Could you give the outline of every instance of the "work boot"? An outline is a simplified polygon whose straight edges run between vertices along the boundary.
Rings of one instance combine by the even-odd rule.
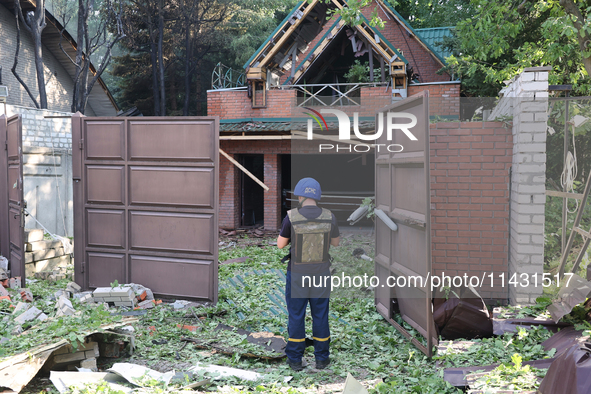
[[[293,361],[288,358],[287,361],[288,364],[292,370],[296,371],[300,371],[304,369],[304,368],[303,364],[301,360],[298,362]]]
[[[317,360],[316,363],[316,369],[320,369],[318,370],[324,369],[328,367],[330,363],[330,358],[325,359],[327,360]]]

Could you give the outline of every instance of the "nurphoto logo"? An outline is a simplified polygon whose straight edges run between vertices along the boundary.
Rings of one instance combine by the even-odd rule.
[[[362,134],[359,129],[359,115],[356,111],[353,115],[353,132],[356,138],[363,141],[376,141],[382,136],[385,128],[387,141],[392,141],[392,136],[396,130],[402,131],[411,141],[418,141],[417,137],[409,130],[417,124],[417,119],[415,115],[409,113],[399,112],[390,112],[386,114],[386,120],[384,123],[384,113],[380,113],[377,117],[377,128],[373,134]],[[308,107],[303,107],[311,112],[305,112],[313,119],[308,119],[307,126],[307,139],[312,141],[314,137],[313,126],[315,120],[321,131],[328,130],[328,126],[323,114],[330,114],[335,115],[338,121],[339,129],[338,139],[347,142],[351,141],[351,121],[349,116],[343,111],[334,109],[321,109],[319,112]],[[373,146],[379,153],[384,147],[388,151],[394,153],[403,151],[404,147],[399,144],[349,144],[345,145],[333,144],[319,144],[319,152],[327,151],[331,150],[352,152],[352,151],[361,153],[370,151]],[[410,120],[410,122],[402,123],[397,123],[401,118]]]

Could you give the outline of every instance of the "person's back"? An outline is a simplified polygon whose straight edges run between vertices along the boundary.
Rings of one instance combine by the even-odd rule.
[[[290,210],[284,220],[277,242],[278,248],[283,248],[291,242],[290,251],[286,257],[288,261],[286,287],[286,301],[289,315],[288,326],[289,337],[286,352],[290,367],[295,370],[303,370],[302,357],[306,346],[305,327],[305,319],[306,307],[309,302],[313,321],[313,336],[317,369],[326,368],[330,361],[329,355],[330,333],[328,319],[330,288],[330,257],[328,253],[330,246],[339,246],[339,232],[336,218],[329,210],[318,207],[315,203],[321,198],[321,187],[313,178],[303,178],[297,185],[293,194],[297,196],[301,207]]]

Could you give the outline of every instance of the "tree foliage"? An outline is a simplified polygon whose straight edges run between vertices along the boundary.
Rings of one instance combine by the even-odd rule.
[[[125,36],[121,19],[123,8],[121,0],[76,0],[52,0],[51,7],[54,15],[62,25],[60,31],[61,37],[59,47],[75,67],[74,84],[71,111],[85,113],[88,98],[94,86],[109,64],[114,46]],[[76,31],[76,52],[74,57],[70,56],[64,47],[64,43],[67,39],[65,31]],[[91,61],[94,62],[95,69],[91,71]]]
[[[159,0],[128,0],[133,6],[126,11],[124,19],[127,36],[122,42],[127,54],[116,58],[112,72],[118,81],[115,93],[122,108],[136,106],[146,115],[205,115],[206,89],[211,88],[211,74],[218,61],[236,69],[241,69],[244,63],[258,47],[271,33],[296,2],[292,0],[193,0],[177,0],[165,2],[159,7]]]
[[[591,9],[586,2],[574,2],[570,0],[537,1],[533,0],[472,0],[471,4],[477,13],[474,17],[465,19],[457,24],[455,38],[446,40],[446,44],[455,54],[447,60],[449,65],[447,71],[459,76],[463,82],[463,88],[468,95],[480,96],[489,95],[500,88],[503,82],[520,73],[525,67],[538,66],[551,66],[553,71],[550,75],[550,84],[573,84],[576,93],[583,95],[589,94],[591,87],[589,76],[591,69],[591,51],[588,47],[591,35],[591,23],[588,18]]]

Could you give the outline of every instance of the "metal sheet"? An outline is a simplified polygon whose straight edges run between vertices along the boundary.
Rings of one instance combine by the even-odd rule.
[[[73,135],[73,153],[75,256],[76,280],[84,289],[110,285],[115,279],[121,283],[141,283],[160,296],[217,301],[218,206],[218,121],[214,118],[90,118],[75,115],[72,119]]]
[[[541,394],[587,394],[591,393],[591,343],[587,342],[580,344],[576,344],[572,346],[554,360],[541,383],[537,392]]]
[[[375,273],[380,279],[381,287],[376,289],[376,306],[378,311],[401,332],[407,336],[411,335],[392,319],[395,299],[403,319],[425,337],[427,341],[426,347],[414,339],[413,343],[427,355],[432,357],[432,347],[437,344],[437,334],[432,314],[431,291],[429,287],[409,286],[393,288],[385,285],[389,276],[400,277],[420,277],[424,282],[431,273],[430,196],[429,160],[429,115],[428,92],[422,93],[378,110],[376,117],[389,112],[413,114],[416,118],[418,123],[409,130],[417,139],[412,141],[405,133],[398,130],[391,133],[384,132],[377,142],[383,146],[398,144],[405,148],[399,153],[391,153],[386,148],[376,152],[376,181],[376,208],[383,210],[398,226],[398,231],[392,231],[380,222],[376,220],[376,244]],[[394,123],[406,124],[409,118],[394,118]],[[389,133],[392,139],[387,140]]]
[[[589,282],[577,275],[573,274],[567,286],[560,288],[556,300],[547,308],[554,321],[558,322],[563,317],[572,311],[573,308],[579,304],[585,301],[591,292],[591,282]]]
[[[25,204],[23,190],[23,168],[22,145],[22,122],[20,114],[7,119],[3,114],[0,118],[0,145],[6,149],[0,149],[0,254],[8,258],[11,276],[21,276],[21,286],[25,287],[24,230],[24,212]]]

